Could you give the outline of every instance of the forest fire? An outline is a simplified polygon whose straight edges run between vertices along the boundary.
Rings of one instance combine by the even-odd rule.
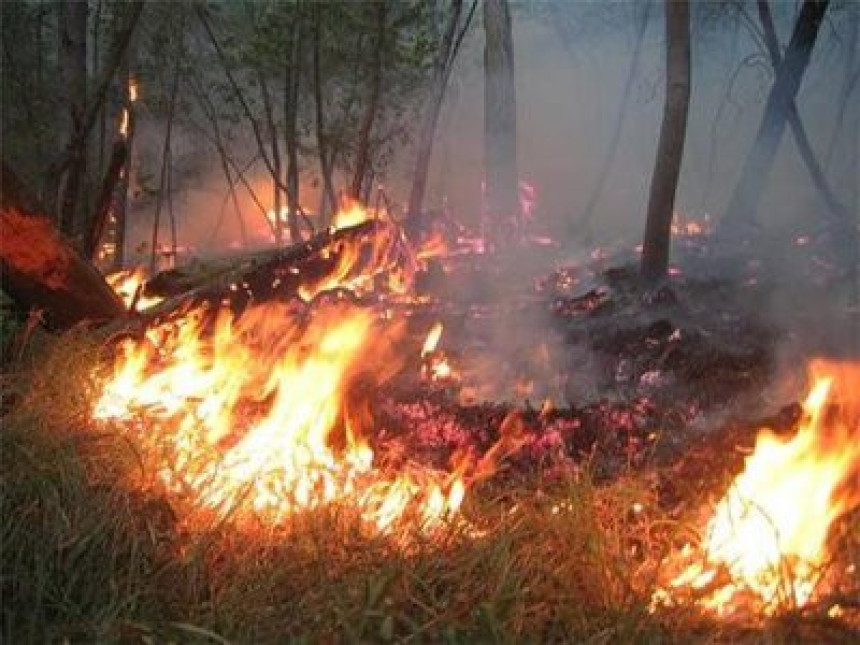
[[[383,532],[409,517],[423,529],[434,526],[457,511],[465,493],[462,464],[448,473],[415,466],[392,474],[377,468],[369,439],[371,427],[366,397],[358,394],[389,379],[403,365],[403,355],[393,347],[404,331],[401,322],[385,322],[377,311],[342,300],[310,306],[296,300],[255,304],[236,316],[225,307],[212,318],[204,306],[147,330],[145,341],[125,343],[93,411],[96,419],[120,421],[152,461],[162,483],[197,506],[224,516],[255,517],[268,524],[279,524],[297,512],[339,503],[355,509],[363,521]],[[411,276],[396,261],[391,246],[398,238],[391,227],[379,229],[366,262],[361,262],[364,247],[345,249],[329,274],[298,292],[306,304],[323,291],[368,288],[381,273]],[[394,280],[385,285],[406,286]]]
[[[652,598],[653,607],[678,605],[682,598],[692,599],[696,604],[720,616],[749,612],[770,614],[807,605],[825,578],[831,555],[827,544],[833,523],[856,506],[860,498],[857,477],[860,472],[860,407],[856,391],[860,368],[816,361],[811,368],[814,384],[803,406],[804,416],[795,436],[785,441],[766,429],[760,433],[754,452],[746,459],[745,470],[733,481],[708,521],[701,546],[688,545],[670,559],[669,566],[676,573],[667,586],[659,588]]]

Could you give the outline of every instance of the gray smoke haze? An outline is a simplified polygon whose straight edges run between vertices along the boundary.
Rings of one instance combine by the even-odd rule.
[[[511,296],[511,285],[525,282],[559,262],[585,259],[589,252],[572,223],[582,214],[609,145],[631,59],[641,9],[634,3],[585,2],[547,3],[516,3],[513,16],[518,123],[518,162],[520,177],[535,186],[537,202],[532,227],[535,233],[554,236],[559,250],[511,258],[508,275],[522,277],[501,286],[482,284],[484,300],[503,304]],[[770,64],[750,26],[758,26],[754,6],[743,6],[749,21],[737,13],[737,4],[694,3],[692,99],[676,212],[687,218],[718,220],[725,208],[758,127],[772,81]],[[663,104],[665,46],[662,10],[657,2],[651,9],[617,154],[593,216],[595,243],[632,247],[640,242]],[[480,219],[483,165],[483,34],[478,21],[466,38],[451,80],[438,129],[425,208],[447,210],[458,220],[476,228]],[[841,135],[833,136],[845,74],[847,11],[856,11],[851,2],[832,3],[796,102],[810,138],[840,198],[848,203],[852,185],[860,184],[845,163],[858,139],[843,135],[860,127],[860,99],[851,100]],[[184,162],[196,169],[178,180],[174,206],[180,243],[195,247],[197,255],[227,251],[240,240],[240,232],[214,150],[191,131],[180,127],[174,155],[179,168]],[[803,273],[800,260],[786,259],[785,288],[759,304],[779,324],[791,328],[783,361],[790,366],[803,352],[826,350],[838,353],[857,344],[856,327],[843,325],[845,300],[812,288],[797,292],[790,276]],[[537,381],[532,399],[560,394],[553,375],[562,370],[550,360],[530,359],[527,351],[560,342],[550,331],[549,316],[500,320],[476,332],[487,355],[502,359],[491,366],[476,366],[496,395],[516,387],[510,381],[520,376]],[[787,129],[759,209],[759,222],[774,241],[773,254],[778,259],[794,236],[816,234],[824,224],[822,203]],[[409,145],[397,150],[381,181],[392,203],[403,207],[408,197],[414,153]],[[239,191],[251,245],[266,243],[268,235],[264,218],[243,189]],[[308,153],[303,170],[301,202],[314,212],[321,196],[316,159]],[[139,205],[130,226],[131,247],[149,239],[153,199]],[[795,15],[794,3],[774,3],[773,10],[781,45],[788,43]],[[151,122],[143,125],[141,155],[152,161],[158,157],[163,123]],[[271,184],[259,163],[247,173],[264,203],[271,206]],[[253,138],[248,131],[231,148],[237,159],[253,159]],[[160,240],[169,241],[167,214],[163,212]],[[577,359],[584,374],[592,357],[584,354]],[[510,380],[499,367],[502,361],[513,366]]]

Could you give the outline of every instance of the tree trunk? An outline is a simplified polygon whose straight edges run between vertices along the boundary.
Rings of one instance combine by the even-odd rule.
[[[485,226],[491,226],[490,241],[497,247],[510,244],[519,214],[516,127],[516,102],[511,18],[508,0],[484,0],[485,51],[484,56],[485,77],[484,122],[485,131],[484,144],[484,159],[486,188],[485,199]]]
[[[288,225],[291,242],[295,244],[302,240],[298,222],[298,215],[300,207],[299,196],[298,127],[298,106],[300,79],[302,34],[300,9],[297,8],[293,23],[289,49],[287,51],[285,86],[285,113],[286,127],[285,140],[288,156],[287,177]]]
[[[627,75],[619,102],[612,134],[596,180],[578,224],[584,229],[586,240],[590,242],[593,234],[592,227],[593,214],[613,165],[619,144],[634,82],[637,76],[641,51],[652,5],[651,0],[645,0],[640,20],[636,29],[635,42]],[[634,14],[637,5],[633,4]]]
[[[127,159],[127,149],[124,139],[118,139],[114,144],[112,153],[97,203],[94,222],[84,246],[84,255],[94,262],[98,260],[99,244],[106,229],[112,207],[115,202],[115,195],[120,178]]]
[[[799,115],[795,102],[791,100],[788,105],[786,117],[790,126],[798,147],[801,157],[810,173],[813,183],[823,199],[830,214],[836,225],[843,229],[841,238],[852,236],[849,213],[836,196],[827,179],[816,156]],[[759,13],[762,25],[765,44],[775,73],[781,66],[783,62],[768,0],[758,0]]]
[[[68,164],[63,175],[58,202],[58,220],[61,230],[74,238],[81,234],[78,218],[78,213],[82,210],[79,203],[86,172],[86,149],[84,133],[87,102],[87,3],[74,0],[64,0],[60,5],[61,66],[63,81],[67,94],[66,98],[70,121],[70,139],[73,143],[68,149]],[[79,238],[78,243],[82,242],[84,238]]]
[[[21,308],[42,310],[45,324],[54,329],[67,329],[82,321],[104,321],[122,316],[125,312],[123,304],[106,283],[96,268],[80,256],[69,242],[59,232],[47,216],[40,214],[40,207],[9,168],[3,163],[0,184],[0,249],[0,277],[3,289]]]
[[[133,160],[136,117],[132,92],[130,85],[136,80],[131,70],[135,68],[134,51],[133,46],[130,46],[124,72],[121,76],[123,83],[123,104],[127,120],[125,136],[126,155],[125,162],[114,197],[112,210],[114,226],[114,252],[111,269],[116,272],[123,268],[124,263],[126,232],[126,218],[129,188],[132,181],[132,173],[135,166]]]
[[[413,222],[420,223],[435,135],[448,81],[455,60],[457,45],[455,38],[462,11],[462,0],[453,0],[448,21],[440,45],[433,71],[430,94],[419,134],[415,167],[409,201],[408,214]],[[464,34],[469,25],[477,3],[475,1],[461,33]]]
[[[690,8],[688,0],[666,0],[664,5],[666,25],[666,96],[654,170],[651,182],[641,264],[641,274],[646,283],[653,284],[665,278],[668,266],[672,221],[675,198],[683,155],[691,90],[690,21]]]
[[[371,149],[371,135],[374,121],[379,108],[382,84],[382,54],[384,47],[387,5],[385,0],[380,0],[375,3],[376,11],[376,39],[371,64],[371,70],[370,91],[360,127],[358,137],[355,167],[349,195],[355,199],[360,199],[365,178],[370,166]]]
[[[257,69],[257,76],[264,107],[264,112],[271,142],[272,153],[273,197],[273,213],[276,227],[279,231],[283,231],[282,214],[282,191],[280,187],[281,183],[281,159],[279,138],[274,118],[271,97],[266,80],[261,71]]]
[[[774,81],[754,144],[745,162],[725,215],[719,228],[724,232],[731,226],[748,226],[754,223],[762,192],[773,164],[795,98],[811,55],[829,0],[805,0],[803,4],[782,64],[776,72]]]
[[[316,4],[313,9],[314,13],[313,52],[313,84],[316,134],[318,153],[323,184],[323,190],[319,212],[320,223],[325,227],[329,222],[329,214],[335,211],[338,207],[332,176],[332,158],[329,141],[327,141],[324,117],[324,105],[321,72],[321,50],[322,32],[321,9],[320,5]]]
[[[168,184],[169,163],[173,121],[180,73],[179,64],[182,57],[177,51],[173,72],[172,83],[169,96],[167,120],[162,153],[159,188],[156,198],[156,205],[152,230],[150,256],[150,271],[155,272],[157,265],[158,236],[160,224],[160,218],[164,197]]]

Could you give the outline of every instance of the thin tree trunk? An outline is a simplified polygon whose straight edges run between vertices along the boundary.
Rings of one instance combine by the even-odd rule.
[[[796,103],[792,99],[787,106],[787,118],[802,158],[810,173],[813,182],[834,219],[843,226],[848,224],[849,216],[847,210],[839,201],[831,187],[819,163],[797,110]],[[758,8],[763,30],[764,41],[775,73],[781,66],[783,62],[768,0],[757,0]],[[850,236],[850,225],[847,232]]]
[[[197,6],[197,15],[209,39],[215,50],[232,90],[242,109],[243,113],[252,129],[258,149],[259,154],[274,181],[282,191],[289,192],[287,186],[285,186],[276,172],[271,161],[268,156],[260,127],[243,94],[242,90],[230,68],[229,62],[213,30],[203,6]],[[280,245],[282,241],[282,232],[279,226],[275,226],[276,243]]]
[[[446,90],[459,45],[470,24],[478,2],[474,0],[464,25],[459,33],[459,38],[455,39],[462,12],[462,0],[453,0],[447,25],[443,34],[434,68],[429,99],[425,110],[418,141],[415,167],[409,200],[408,213],[418,227],[420,223],[433,149],[435,134]]]
[[[64,84],[67,92],[67,104],[70,120],[70,140],[76,143],[68,149],[68,164],[62,180],[59,202],[58,220],[61,231],[75,238],[81,233],[77,215],[81,210],[79,199],[86,171],[86,149],[84,133],[87,102],[87,3],[73,0],[64,0],[60,5],[61,66]],[[83,238],[77,240],[78,244],[83,244]]]
[[[517,154],[516,103],[511,17],[508,0],[484,0],[484,24],[486,40],[484,56],[485,72],[484,124],[485,130],[484,140],[486,196],[485,210],[488,223],[492,225],[491,241],[497,247],[506,245],[511,242],[519,215]]]
[[[298,215],[300,207],[299,194],[298,130],[298,103],[300,82],[302,33],[301,24],[300,5],[296,10],[296,14],[292,26],[292,30],[285,69],[285,100],[284,104],[286,125],[285,140],[287,151],[287,189],[288,211],[288,225],[291,242],[296,243],[302,239],[298,223]]]
[[[314,94],[316,134],[318,153],[323,185],[319,216],[323,228],[329,224],[329,214],[337,209],[337,201],[333,184],[330,146],[326,136],[324,116],[324,105],[321,72],[321,48],[322,32],[321,9],[320,4],[315,4],[313,8],[314,14],[313,52],[313,90]]]
[[[733,225],[748,226],[754,223],[762,192],[773,164],[794,101],[810,58],[829,0],[805,0],[801,10],[782,64],[776,72],[774,81],[754,144],[745,162],[725,215],[720,223],[720,229],[724,232]]]
[[[385,0],[380,0],[375,3],[376,9],[376,39],[371,64],[371,70],[370,91],[358,135],[355,168],[350,190],[350,196],[356,199],[360,199],[365,178],[370,166],[371,149],[371,135],[374,121],[379,108],[382,85],[382,53],[384,48],[387,6]]]
[[[636,29],[635,42],[627,75],[619,102],[611,137],[596,180],[582,214],[579,219],[579,225],[583,228],[587,240],[590,241],[593,235],[592,222],[595,208],[610,174],[619,145],[625,119],[628,109],[633,86],[638,73],[640,56],[651,8],[651,0],[645,0],[641,17]],[[633,4],[634,14],[637,5]]]
[[[150,271],[154,273],[157,268],[157,253],[160,218],[165,190],[168,185],[169,161],[174,114],[179,77],[179,64],[181,57],[177,52],[173,72],[172,83],[169,98],[167,120],[164,142],[162,150],[162,157],[160,174],[159,189],[156,199],[156,205],[153,223],[150,254]]]
[[[278,239],[282,236],[283,224],[281,219],[282,210],[281,169],[281,158],[278,134],[273,114],[272,103],[268,85],[261,71],[257,69],[257,75],[264,107],[264,112],[271,142],[272,154],[273,198],[273,211],[276,227],[279,232]]]
[[[668,266],[674,203],[683,155],[691,90],[690,21],[690,8],[688,0],[666,0],[664,4],[666,27],[666,93],[655,166],[651,182],[641,264],[641,274],[646,283],[653,284],[665,278]]]
[[[106,229],[114,201],[114,197],[121,174],[127,160],[127,149],[124,141],[120,139],[114,143],[113,150],[97,203],[94,223],[84,247],[84,255],[95,263],[98,259],[99,244]]]
[[[112,210],[114,223],[114,241],[115,247],[112,268],[115,272],[123,268],[126,236],[126,216],[128,204],[128,192],[131,184],[134,167],[133,159],[136,124],[136,117],[133,98],[131,94],[131,85],[134,81],[134,75],[129,71],[135,68],[134,44],[129,47],[124,72],[121,76],[123,80],[123,105],[127,119],[125,137],[126,153],[125,162],[114,197]]]
[[[841,132],[847,109],[850,103],[850,98],[860,76],[860,69],[854,69],[857,56],[858,36],[860,29],[860,8],[855,4],[850,7],[846,7],[846,11],[850,11],[848,18],[848,34],[845,44],[846,49],[845,68],[837,115],[834,121],[832,133],[825,157],[825,170],[829,171]],[[853,177],[849,176],[849,181],[853,181]]]
[[[79,195],[86,167],[85,163],[88,140],[106,99],[107,92],[125,55],[126,50],[143,9],[145,3],[141,0],[128,4],[128,18],[123,28],[114,37],[106,61],[95,84],[95,89],[90,100],[84,102],[84,106],[78,127],[73,128],[69,141],[61,158],[50,166],[48,175],[60,177],[58,196],[59,222],[74,235],[79,248],[90,235],[94,214],[75,205],[80,199]],[[69,6],[77,5],[76,9],[80,12],[81,4],[86,10],[86,2],[79,3],[72,0],[66,0]],[[63,213],[74,212],[75,216],[71,221],[66,221]],[[82,55],[84,74],[86,70],[86,50]],[[84,14],[84,37],[86,37],[86,18]],[[64,17],[61,12],[61,24]]]

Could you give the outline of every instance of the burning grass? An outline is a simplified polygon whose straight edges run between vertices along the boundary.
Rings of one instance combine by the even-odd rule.
[[[811,605],[804,610],[755,621],[720,621],[690,605],[652,615],[648,608],[665,556],[693,529],[661,510],[652,472],[631,473],[597,487],[587,466],[512,474],[474,484],[457,519],[447,518],[430,534],[417,525],[399,527],[400,540],[383,531],[371,531],[347,505],[323,505],[296,513],[290,526],[264,525],[238,532],[228,519],[189,531],[178,506],[159,481],[154,464],[128,435],[89,420],[99,392],[91,376],[103,349],[91,338],[76,332],[29,360],[29,366],[9,381],[17,386],[0,434],[2,454],[3,632],[7,642],[62,640],[221,642],[273,642],[289,637],[321,640],[486,642],[522,640],[596,642],[727,640],[787,642],[848,638],[845,624],[826,616],[827,607]],[[860,537],[854,524],[846,524],[839,539],[840,554],[860,552]]]

